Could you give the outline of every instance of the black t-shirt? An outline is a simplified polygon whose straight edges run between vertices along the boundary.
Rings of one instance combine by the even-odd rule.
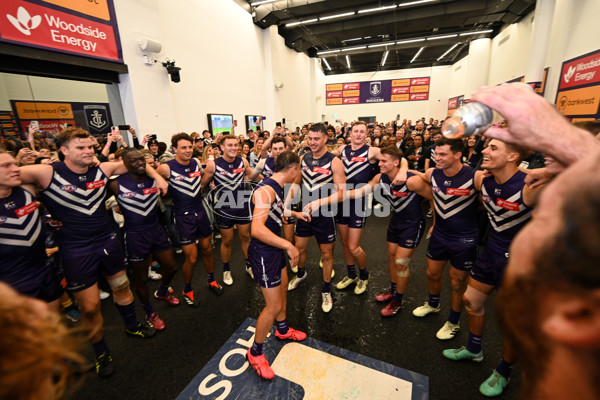
[[[254,141],[250,140],[251,139],[247,139],[242,143],[250,145],[249,146],[251,151],[254,147]]]

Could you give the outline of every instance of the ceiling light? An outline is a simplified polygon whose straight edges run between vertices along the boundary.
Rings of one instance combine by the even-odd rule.
[[[329,64],[325,58],[322,59],[322,60],[325,64],[328,69],[329,70],[331,71],[332,70]]]
[[[371,36],[366,36],[362,39],[367,39],[371,38]]]
[[[383,43],[368,45],[368,48],[374,48],[378,47],[394,45],[396,43],[392,42],[386,42],[388,43]]]
[[[487,30],[477,31],[461,33],[459,36],[475,35],[478,34],[484,34],[493,32],[493,30],[489,29],[491,30]]]
[[[251,3],[250,5],[254,7],[260,5],[270,3],[277,1],[278,0],[261,0]]]
[[[326,54],[337,53],[341,51],[340,49],[335,49],[337,50],[333,50],[323,51],[317,52],[317,55],[322,55]]]
[[[447,55],[453,50],[460,44],[463,42],[459,42],[455,44],[443,54],[436,60],[438,61],[443,58]]]
[[[294,26],[302,24],[306,24],[318,21],[318,18],[313,18],[315,19],[310,19],[308,20],[295,22],[286,24],[285,26],[288,27]]]
[[[356,50],[365,49],[368,47],[366,46],[356,46],[358,47],[353,47],[349,48],[341,49],[341,51],[351,51]]]
[[[418,39],[411,39],[399,41],[396,42],[396,44],[403,44],[419,42],[425,41],[425,38],[420,38]]]
[[[327,20],[331,19],[344,17],[353,15],[356,13],[353,11],[351,12],[350,12],[334,15],[322,17],[319,18],[320,21]]]
[[[394,5],[390,5],[392,6],[387,6],[369,9],[361,10],[358,11],[359,14],[364,13],[376,12],[385,10],[390,9],[396,8],[398,6]]]
[[[355,41],[363,39],[360,37],[356,38],[353,38],[340,41],[342,42]]]
[[[420,48],[419,51],[418,51],[410,62],[410,63],[414,62],[421,53],[425,47],[424,46]]]
[[[398,7],[408,6],[425,3],[432,2],[436,0],[418,0],[416,1],[415,1],[404,3],[399,4]]]
[[[387,59],[387,57],[389,53],[389,51],[385,51],[381,64],[382,68],[384,66]]]
[[[448,35],[436,36],[432,37],[428,37],[425,39],[430,40],[435,40],[449,38],[456,37],[459,35],[457,34],[450,34]]]
[[[351,68],[350,61],[350,59],[348,55],[346,55],[346,60],[348,68],[349,69]]]

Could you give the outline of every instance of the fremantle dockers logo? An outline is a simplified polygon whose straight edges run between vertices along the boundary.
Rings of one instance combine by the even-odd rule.
[[[92,130],[100,131],[104,128],[109,124],[107,116],[108,115],[106,106],[94,105],[86,105],[83,107],[85,113],[88,125]]]
[[[373,82],[371,83],[370,84],[370,94],[373,96],[378,96],[381,92],[381,82]]]
[[[0,217],[0,224],[3,224],[7,219],[7,217]]]

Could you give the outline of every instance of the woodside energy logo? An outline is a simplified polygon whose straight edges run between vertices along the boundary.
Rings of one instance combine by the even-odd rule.
[[[15,0],[4,0],[0,6],[0,10],[4,11],[6,18],[0,22],[0,32],[2,39],[27,44],[116,60],[120,60],[112,26],[83,18],[67,13],[30,3],[25,3]]]

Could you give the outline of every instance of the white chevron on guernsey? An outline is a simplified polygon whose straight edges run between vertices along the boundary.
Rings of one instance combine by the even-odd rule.
[[[39,216],[39,209],[36,209],[35,211],[21,218],[6,218],[0,227],[0,235],[10,235],[20,237],[24,237],[22,239],[12,238],[13,239],[5,238],[2,239],[2,244],[6,245],[25,246],[31,246],[37,239],[41,231],[41,222]],[[25,191],[25,202],[28,206],[35,200],[29,192]],[[21,226],[27,221],[27,225],[23,228],[11,228],[7,226]],[[24,238],[30,235],[32,236],[28,239],[24,239]]]
[[[405,184],[397,191],[401,192],[405,192],[410,193],[407,197],[402,198],[400,197],[396,198],[391,192],[391,186],[385,183],[379,183],[383,189],[385,195],[391,202],[395,212],[398,213],[408,206],[416,194],[415,192],[410,192],[406,184]],[[400,203],[402,205],[399,207]]]
[[[6,245],[25,246],[31,246],[37,239],[40,233],[41,229],[41,222],[37,222],[35,230],[30,239],[26,240],[26,239],[21,240],[17,239],[2,239],[2,243]],[[27,228],[33,224],[35,224],[38,219],[37,217],[31,222]],[[0,228],[0,233],[5,233]]]
[[[50,186],[44,191],[44,193],[58,203],[68,208],[86,215],[92,215],[100,206],[104,204],[104,197],[106,190],[104,185],[100,190],[83,190],[78,188],[71,193],[63,190],[55,182],[51,182]],[[56,171],[53,177],[53,181],[55,180],[63,185],[67,185],[74,186],[62,177]],[[96,181],[102,180],[105,186],[108,179],[105,177],[104,179],[100,179],[102,175],[99,168],[94,179]],[[64,200],[68,200],[79,204],[73,204]],[[75,196],[74,193],[78,194],[82,197]]]
[[[152,212],[158,201],[158,193],[156,192],[145,195],[138,193],[132,191],[120,185],[119,186],[119,191],[125,193],[135,193],[135,195],[131,198],[119,196],[119,202],[121,206],[128,210],[140,215],[147,216],[151,212]],[[155,182],[152,187],[156,187]],[[136,201],[137,198],[141,201]]]
[[[495,231],[501,232],[522,223],[530,218],[534,209],[530,209],[523,213],[526,208],[525,204],[519,204],[519,211],[515,211],[507,210],[494,204],[491,202],[484,202],[484,205],[488,211],[488,218]],[[521,198],[522,192],[520,191],[506,200],[512,202],[516,202]],[[483,185],[482,186],[482,194],[487,196],[488,194]],[[504,211],[501,215],[496,212],[504,210]],[[507,221],[512,218],[515,218],[509,221]]]
[[[189,176],[182,175],[175,172],[171,169],[171,175],[169,179],[169,183],[171,184],[174,189],[181,193],[191,197],[196,197],[201,189],[201,179],[197,177],[190,178]],[[197,172],[199,167],[197,167],[193,172]]]

